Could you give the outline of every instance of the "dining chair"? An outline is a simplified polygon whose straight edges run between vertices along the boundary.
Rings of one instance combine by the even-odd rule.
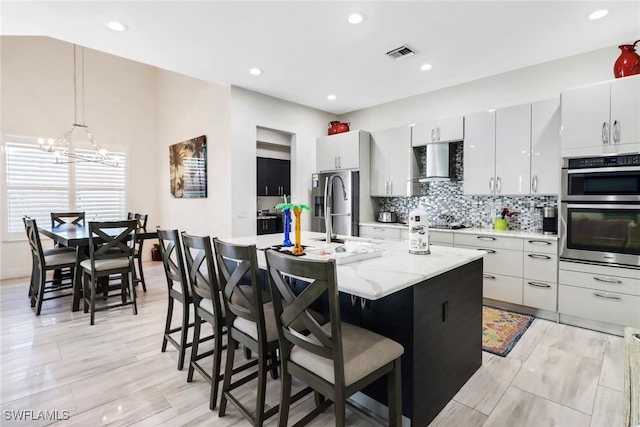
[[[192,382],[194,371],[199,372],[210,384],[210,402],[209,407],[212,411],[216,406],[219,384],[223,377],[220,372],[222,353],[227,347],[222,340],[223,336],[226,332],[226,315],[218,283],[214,256],[210,236],[196,236],[181,232],[190,287],[194,306],[194,328],[190,361],[188,371],[187,382]],[[201,327],[203,322],[209,323],[213,329],[213,335],[206,338],[201,338]],[[214,348],[199,354],[201,342],[214,338]],[[210,374],[201,364],[200,360],[213,356],[213,366]]]
[[[278,412],[278,406],[265,410],[265,400],[267,376],[268,370],[277,370],[277,358],[278,340],[271,302],[265,304],[263,300],[263,283],[260,279],[255,245],[244,246],[230,243],[213,238],[219,282],[225,308],[228,345],[219,414],[220,418],[226,414],[227,401],[230,400],[253,426],[262,426],[264,421]],[[258,378],[257,394],[254,409],[249,408],[241,403],[239,397],[233,391],[244,384]],[[240,344],[257,354],[257,360],[251,360],[240,366],[234,368],[235,348]],[[258,370],[232,382],[232,376],[258,365]]]
[[[266,250],[267,267],[280,347],[282,388],[280,400],[279,427],[287,426],[291,397],[292,375],[310,386],[327,400],[316,400],[317,406],[295,425],[304,425],[321,413],[333,402],[336,426],[345,426],[346,399],[379,378],[386,376],[388,397],[389,426],[402,426],[401,384],[400,365],[404,348],[397,342],[365,329],[341,321],[335,262],[334,260],[313,260],[298,258],[271,250]],[[310,313],[310,305],[322,298],[327,298],[329,309],[329,322],[321,326]],[[286,278],[292,276],[310,283],[298,296],[293,291]],[[308,336],[301,334],[294,328],[295,322],[303,322],[309,332]]]
[[[142,258],[143,254],[143,249],[144,239],[138,237],[135,244],[134,261],[136,265],[137,269],[135,268],[134,283],[141,283],[144,293],[147,291],[143,268]],[[141,214],[137,213],[131,214],[130,212],[128,216],[133,216],[133,218],[129,218],[137,221],[137,232],[146,232],[148,216],[147,214]]]
[[[43,250],[37,224],[35,219],[27,218],[23,218],[23,220],[32,255],[32,275],[30,285],[29,295],[31,299],[31,306],[36,308],[36,315],[40,315],[42,307],[43,301],[72,295],[74,293],[60,293],[60,291],[74,288],[73,278],[75,277],[76,257],[75,250],[68,248],[56,248],[48,250]],[[47,280],[47,271],[59,271],[68,269],[70,274],[65,275],[56,279]],[[57,294],[46,298],[44,294],[49,294],[54,292]]]
[[[51,220],[51,228],[61,225],[68,224],[73,225],[86,226],[85,217],[85,212],[50,212]]]
[[[191,294],[185,271],[183,258],[182,247],[178,230],[167,230],[157,229],[160,255],[162,259],[168,288],[168,307],[161,351],[165,352],[169,342],[178,350],[177,370],[183,370],[186,349],[192,346],[192,342],[187,342],[188,329],[196,324],[189,323],[190,315],[190,308],[193,304],[193,298]],[[182,317],[180,326],[171,328],[175,301],[182,304]],[[179,341],[171,335],[180,332]]]
[[[95,320],[95,312],[125,305],[132,305],[133,315],[137,314],[136,292],[133,281],[134,269],[133,259],[137,225],[135,220],[120,221],[89,222],[89,259],[81,261],[80,265],[83,270],[83,288],[84,312],[90,312],[90,324],[93,325]],[[113,288],[109,280],[112,275],[120,275],[120,280],[116,286],[120,288],[121,303],[109,303],[96,307],[97,291],[107,292],[107,288]]]

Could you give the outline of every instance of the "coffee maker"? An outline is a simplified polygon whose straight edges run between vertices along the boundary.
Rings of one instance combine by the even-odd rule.
[[[541,206],[542,214],[542,228],[543,234],[550,234],[552,235],[557,234],[558,226],[557,211],[557,207],[553,206]]]

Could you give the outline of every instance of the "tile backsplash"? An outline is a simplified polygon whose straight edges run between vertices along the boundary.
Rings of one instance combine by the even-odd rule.
[[[510,230],[535,230],[540,228],[540,222],[535,208],[539,206],[557,206],[558,196],[467,196],[463,194],[461,181],[455,182],[433,182],[428,184],[427,194],[419,196],[405,197],[378,198],[380,210],[396,212],[399,221],[407,223],[409,211],[421,205],[429,214],[429,224],[436,224],[437,219],[440,215],[447,214],[467,226],[493,228],[493,221],[505,207],[512,211],[519,212],[508,220]]]
[[[547,196],[469,196],[463,194],[463,148],[461,143],[451,144],[450,161],[452,177],[459,179],[458,181],[438,181],[421,184],[420,191],[421,195],[409,197],[389,197],[377,198],[380,210],[396,212],[399,221],[408,222],[408,212],[421,205],[429,214],[429,223],[435,225],[439,215],[449,215],[466,226],[483,227],[493,228],[493,222],[505,206],[510,211],[514,211],[518,213],[508,219],[508,227],[512,230],[532,230],[541,229],[541,220],[538,216],[539,212],[535,208],[541,206],[557,206],[559,198],[555,195]],[[425,161],[423,153],[421,159],[423,169]]]

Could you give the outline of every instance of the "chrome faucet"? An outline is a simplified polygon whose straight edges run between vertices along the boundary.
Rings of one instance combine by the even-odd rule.
[[[347,194],[344,182],[341,176],[335,174],[326,178],[325,183],[324,208],[325,219],[326,241],[327,243],[331,243],[332,239],[336,238],[336,236],[333,232],[332,217],[331,209],[332,210],[331,202],[333,189],[333,182],[334,178],[338,178],[340,180],[342,188],[344,200],[347,201]]]

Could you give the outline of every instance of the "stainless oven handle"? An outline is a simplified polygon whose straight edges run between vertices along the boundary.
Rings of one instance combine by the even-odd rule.
[[[615,209],[636,210],[640,210],[640,204],[631,203],[629,204],[589,204],[575,203],[571,203],[566,205],[568,209],[582,208],[589,209]]]
[[[599,298],[607,299],[612,300],[621,300],[621,298],[619,297],[611,296],[598,293],[593,293],[593,295]]]
[[[621,166],[619,167],[611,167],[595,168],[573,169],[566,169],[567,174],[577,174],[592,173],[623,172],[640,172],[640,167],[636,166]]]
[[[597,281],[612,284],[622,284],[623,282],[619,280],[611,278],[604,277],[600,277],[594,276],[593,279]]]

